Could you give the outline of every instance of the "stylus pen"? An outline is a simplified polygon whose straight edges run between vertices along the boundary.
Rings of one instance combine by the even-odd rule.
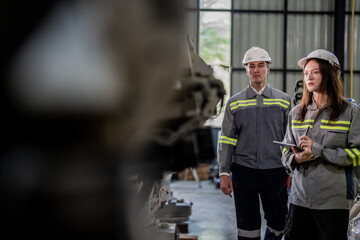
[[[308,126],[306,130],[305,136],[307,136],[310,128],[310,126]]]

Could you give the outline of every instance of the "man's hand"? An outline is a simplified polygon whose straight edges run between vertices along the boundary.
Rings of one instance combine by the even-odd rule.
[[[223,176],[220,176],[220,187],[222,191],[225,195],[229,195],[229,197],[232,197],[231,193],[233,192],[233,185],[231,180],[229,176],[225,175],[221,175]]]

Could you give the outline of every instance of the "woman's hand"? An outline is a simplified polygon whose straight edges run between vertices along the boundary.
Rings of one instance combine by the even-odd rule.
[[[313,142],[308,136],[304,135],[300,137],[300,139],[299,146],[304,149],[307,148],[309,148],[311,151],[312,144]]]
[[[313,155],[311,149],[313,141],[307,136],[303,135],[305,136],[301,136],[300,139],[299,146],[305,150],[303,151],[299,151],[292,147],[292,149],[295,153],[295,154],[294,158],[297,163],[302,163],[307,161],[311,161],[315,159]]]
[[[295,154],[294,158],[297,163],[302,163],[308,161],[314,160],[315,159],[313,155],[311,150],[309,148],[305,148],[304,151],[299,151],[292,147],[292,149],[295,153]]]

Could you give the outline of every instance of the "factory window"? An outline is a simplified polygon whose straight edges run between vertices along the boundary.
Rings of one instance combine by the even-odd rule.
[[[230,75],[229,71],[230,67],[231,26],[231,0],[200,0],[199,28],[198,43],[198,50],[199,54],[204,60],[208,64],[213,68],[215,77],[223,81],[227,94],[225,98],[225,103],[230,95]],[[209,124],[219,126],[221,125],[221,118],[216,119],[218,120],[209,121]]]
[[[318,0],[320,1],[306,0],[301,1],[295,0],[186,0],[189,4],[188,13],[191,17],[190,30],[199,54],[207,63],[224,66],[229,66],[229,79],[228,95],[233,95],[248,85],[248,80],[241,62],[245,51],[254,45],[265,48],[273,60],[268,81],[272,86],[288,93],[291,97],[295,96],[294,86],[298,80],[302,79],[302,71],[297,65],[297,61],[315,49],[322,48],[334,52],[338,57],[343,69],[345,96],[349,98],[352,90],[355,101],[360,103],[360,69],[358,64],[360,57],[359,45],[360,33],[360,0]],[[353,78],[352,85],[350,80],[351,60],[353,54]],[[352,29],[352,5],[354,1],[354,26]],[[228,29],[228,33],[224,33]]]
[[[230,14],[221,12],[202,12],[200,15],[200,23],[199,46],[199,53],[202,58],[208,63],[212,65],[216,65],[220,64],[229,66],[230,62]]]

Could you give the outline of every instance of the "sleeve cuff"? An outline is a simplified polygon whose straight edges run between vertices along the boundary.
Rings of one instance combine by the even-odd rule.
[[[323,151],[323,146],[315,142],[313,142],[311,150],[314,157],[316,158],[321,157],[322,149]]]
[[[289,157],[289,159],[286,165],[287,168],[292,172],[299,166],[298,162],[297,164],[294,158],[295,154],[291,154]]]
[[[221,172],[223,173],[219,173],[219,177],[224,176],[222,175],[230,176],[230,174],[226,172]]]
[[[219,165],[219,177],[220,175],[220,174],[224,173],[228,173],[229,175],[230,171],[230,167],[228,166],[223,166]]]

